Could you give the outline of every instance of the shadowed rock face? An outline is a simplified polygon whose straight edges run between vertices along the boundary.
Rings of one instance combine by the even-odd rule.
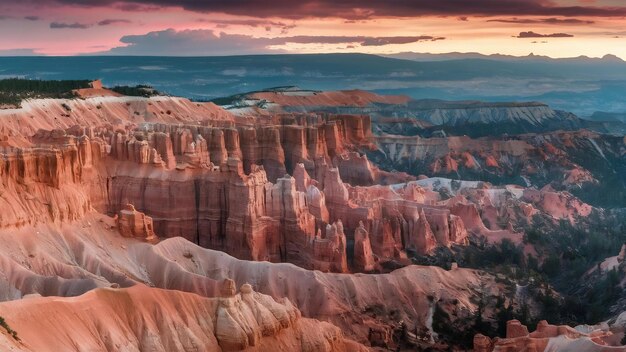
[[[625,147],[621,138],[583,130],[567,132],[552,132],[541,134],[523,134],[504,138],[496,137],[473,138],[467,137],[428,138],[397,136],[381,136],[375,138],[380,152],[369,153],[373,161],[389,164],[400,170],[412,173],[425,172],[431,175],[452,175],[466,179],[479,179],[496,183],[512,183],[542,187],[550,183],[562,189],[576,189],[584,185],[598,186],[599,180],[606,178],[610,170],[619,170],[624,164],[621,150]],[[604,162],[597,163],[598,158]]]

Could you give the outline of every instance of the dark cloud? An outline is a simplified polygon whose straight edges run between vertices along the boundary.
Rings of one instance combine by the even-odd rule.
[[[457,18],[459,21],[468,21],[468,17],[466,16],[461,16]]]
[[[133,12],[152,12],[160,10],[163,6],[136,3],[132,2],[121,2],[113,1],[113,4],[103,4],[112,7],[119,10]]]
[[[50,28],[53,29],[86,29],[91,27],[93,25],[89,24],[79,23],[77,22],[73,23],[53,22],[51,23],[50,24]]]
[[[272,45],[282,45],[288,43],[311,44],[309,43],[324,44],[358,43],[362,46],[381,46],[393,44],[405,44],[423,41],[429,41],[444,40],[444,37],[424,36],[407,36],[385,37],[350,36],[294,36],[290,37],[267,38],[271,41]]]
[[[381,46],[393,44],[402,44],[426,41],[442,40],[445,38],[430,36],[380,37],[354,36],[290,36],[284,37],[262,38],[246,35],[221,33],[217,34],[210,30],[189,30],[177,31],[173,29],[151,32],[144,35],[126,35],[119,40],[127,46],[115,48],[102,54],[127,55],[160,55],[169,56],[184,55],[193,56],[216,55],[237,55],[282,52],[271,47],[292,43],[299,44],[345,44],[353,47],[364,46]]]
[[[268,39],[255,38],[247,35],[231,34],[222,33],[218,35],[209,30],[189,30],[177,31],[169,28],[168,30],[151,32],[143,35],[126,35],[119,40],[127,46],[114,48],[101,54],[124,55],[155,55],[170,56],[185,55],[189,56],[257,54],[277,52],[266,48],[273,43]]]
[[[256,28],[260,27],[265,29],[269,31],[273,28],[279,28],[282,34],[286,34],[290,30],[296,27],[295,23],[288,23],[280,21],[272,21],[261,19],[227,19],[223,20],[219,19],[199,19],[198,22],[203,22],[215,24],[219,28],[227,28],[230,26],[247,26]]]
[[[117,24],[126,24],[133,23],[129,20],[123,19],[104,19],[94,24],[88,23],[77,23],[79,22],[72,23],[54,22],[50,23],[50,29],[87,29],[93,27],[94,25],[101,26],[107,26]]]
[[[532,31],[528,31],[526,32],[520,32],[519,35],[515,36],[517,38],[565,38],[574,37],[573,35],[565,33],[540,34]]]
[[[370,38],[366,38],[359,42],[363,46],[380,46],[392,44],[404,44],[417,42],[422,41],[433,41],[444,40],[446,37],[421,36],[417,37],[388,37]]]
[[[515,16],[564,16],[621,17],[626,16],[626,6],[561,6],[552,1],[542,0],[397,0],[302,0],[298,1],[288,0],[277,0],[273,1],[261,0],[136,0],[129,1],[109,0],[42,0],[41,2],[52,2],[84,6],[113,6],[131,11],[138,10],[145,6],[174,6],[201,12],[220,12],[238,15],[252,15],[259,17],[303,18],[308,17],[338,17],[348,19],[359,19],[380,16],[403,17],[412,17],[428,15],[461,16],[498,16],[502,15]]]
[[[563,19],[557,18],[551,17],[553,18],[532,19],[526,18],[517,18],[513,18],[503,19],[494,19],[486,21],[488,22],[513,23],[522,24],[543,24],[566,25],[583,25],[592,24],[596,22],[589,20],[585,20],[574,18],[567,18]]]
[[[30,21],[37,21],[41,19],[40,17],[36,16],[25,16],[24,19]]]
[[[106,26],[116,24],[127,24],[131,23],[131,21],[126,19],[107,19],[100,21],[96,24],[99,26]]]

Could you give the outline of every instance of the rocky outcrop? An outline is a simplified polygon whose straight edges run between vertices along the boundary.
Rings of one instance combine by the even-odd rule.
[[[335,272],[348,272],[346,247],[347,249],[346,239],[342,222],[339,219],[336,223],[326,225],[324,236],[322,236],[321,228],[317,233],[315,238],[312,243],[313,249],[313,269],[326,272],[330,271]]]
[[[276,335],[282,330],[294,326],[301,316],[299,311],[285,298],[281,304],[270,297],[254,292],[251,285],[245,284],[241,287],[241,291],[237,295],[234,281],[226,278],[221,285],[219,302],[215,316],[215,335],[222,351],[239,351],[251,347],[259,346],[263,337]]]
[[[279,225],[279,231],[280,243],[285,257],[284,261],[291,261],[305,267],[315,266],[312,261],[315,255],[311,243],[315,236],[316,227],[315,218],[308,210],[306,203],[306,194],[296,190],[296,183],[294,177],[286,176],[278,179],[276,184],[271,186],[266,194],[267,206],[267,215],[273,217]],[[298,255],[301,250],[303,255]]]
[[[487,178],[492,182],[502,184],[516,183],[539,188],[552,184],[555,188],[572,191],[580,191],[581,187],[596,189],[603,187],[599,180],[607,178],[612,179],[611,174],[622,168],[624,164],[621,150],[625,147],[621,137],[600,134],[584,130],[565,132],[561,131],[532,134],[524,134],[504,137],[494,136],[475,138],[466,136],[432,137],[389,135],[372,136],[379,150],[367,153],[370,160],[375,164],[386,165],[394,170],[405,171],[416,176],[426,170],[434,176],[481,180]],[[605,161],[602,166],[593,162],[599,158]],[[622,184],[614,180],[614,185]]]
[[[309,185],[306,190],[306,195],[307,203],[309,208],[309,212],[315,216],[315,218],[326,223],[329,222],[329,214],[328,210],[326,206],[325,194],[318,189],[315,185]]]
[[[127,204],[118,214],[116,220],[118,229],[121,235],[125,237],[141,238],[147,241],[151,241],[157,239],[153,229],[153,222],[151,218],[143,213],[136,211],[132,204]]]
[[[374,256],[372,251],[370,239],[369,234],[365,228],[362,221],[361,221],[356,229],[354,233],[354,252],[353,256],[354,266],[355,270],[361,272],[368,272],[374,270],[376,265]]]
[[[479,333],[474,336],[473,341],[473,348],[474,352],[491,352],[493,349],[493,345],[491,339],[488,337]]]
[[[375,175],[371,165],[368,161],[366,155],[360,155],[357,153],[348,153],[348,154],[337,157],[335,162],[339,167],[340,175],[342,180],[353,185],[371,185],[375,183]]]
[[[14,135],[27,138],[33,135],[40,129],[50,130],[57,129],[66,129],[76,125],[98,127],[107,125],[119,127],[131,124],[138,124],[143,122],[177,124],[184,123],[197,124],[207,120],[215,124],[230,123],[236,119],[233,115],[212,103],[196,103],[183,98],[175,97],[157,96],[148,98],[123,96],[118,98],[113,96],[82,99],[40,99],[23,101],[21,109],[0,110],[0,127],[4,127]]]
[[[370,92],[359,90],[333,91],[320,92],[295,89],[283,92],[279,91],[271,91],[252,93],[247,98],[251,99],[266,100],[285,107],[291,107],[309,109],[312,107],[318,107],[327,106],[331,107],[338,106],[353,106],[364,107],[373,103],[392,104],[406,104],[410,99],[405,96],[382,96]]]
[[[55,130],[46,133],[44,137],[50,147],[23,148],[3,147],[0,151],[0,177],[2,181],[0,188],[3,194],[4,210],[0,216],[0,227],[11,227],[37,223],[69,221],[79,219],[94,208],[102,209],[106,200],[106,177],[100,174],[101,159],[105,157],[105,144],[97,138],[93,140],[84,135],[80,137],[68,136],[63,131]]]
[[[161,352],[194,350],[211,351],[310,351],[341,352],[350,350],[359,351],[365,349],[360,345],[345,339],[340,329],[328,323],[301,317],[300,312],[286,298],[278,301],[269,296],[254,292],[250,285],[243,285],[240,292],[236,294],[233,281],[228,279],[222,282],[224,289],[220,298],[209,298],[173,290],[163,290],[139,285],[125,289],[97,289],[80,296],[71,298],[53,298],[43,297],[27,299],[16,302],[0,303],[0,312],[19,333],[20,342],[13,351],[58,351],[74,349],[78,344],[84,349],[103,351],[144,351],[148,350]]]
[[[432,230],[431,226],[427,219],[423,209],[419,213],[418,219],[416,223],[416,229],[414,233],[409,238],[409,248],[414,249],[419,254],[424,255],[429,253],[437,246],[437,242]]]
[[[523,197],[522,199],[556,219],[563,219],[575,222],[577,217],[586,217],[590,215],[592,211],[592,207],[590,205],[583,202],[566,192],[556,192],[548,187],[546,187],[540,191],[531,189],[524,190]]]
[[[625,347],[611,346],[607,342],[612,334],[606,326],[606,330],[599,329],[590,331],[585,333],[571,327],[562,325],[561,326],[551,325],[544,320],[539,322],[535,331],[529,333],[527,327],[523,325],[517,320],[507,321],[506,337],[501,339],[499,338],[491,339],[481,334],[477,334],[474,338],[474,350],[484,352],[520,352],[531,351],[535,352],[556,351],[623,351]]]

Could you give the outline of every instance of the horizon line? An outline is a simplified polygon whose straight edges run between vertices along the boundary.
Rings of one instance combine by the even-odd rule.
[[[616,58],[625,63],[626,59],[614,54],[608,53],[602,56],[595,56],[595,57],[584,55],[565,57],[554,57],[546,55],[537,55],[531,52],[527,55],[516,55],[496,53],[492,54],[485,54],[478,52],[462,52],[456,51],[441,53],[421,52],[405,51],[385,54],[358,52],[352,52],[348,53],[344,52],[306,53],[269,53],[247,54],[206,55],[162,55],[140,54],[127,54],[123,55],[113,54],[89,54],[67,55],[47,55],[43,54],[33,55],[0,55],[0,59],[5,58],[81,58],[98,57],[102,58],[107,57],[152,57],[175,58],[203,58],[226,57],[274,56],[304,56],[327,55],[354,55],[375,56],[383,58],[404,60],[411,61],[416,61],[409,58],[393,57],[395,55],[428,55],[434,57],[452,55],[479,55],[486,59],[502,57],[503,58],[519,59],[532,58],[541,58],[554,60],[585,59],[599,60]],[[481,59],[479,58],[460,58],[450,58],[451,60],[458,59]],[[429,59],[425,56],[424,60]]]

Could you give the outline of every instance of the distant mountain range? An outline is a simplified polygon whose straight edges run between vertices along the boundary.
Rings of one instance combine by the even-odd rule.
[[[451,60],[474,59],[504,60],[511,61],[545,61],[568,62],[591,63],[601,63],[612,62],[625,63],[625,61],[614,55],[608,54],[600,58],[593,58],[585,56],[581,56],[568,58],[553,58],[548,56],[536,55],[532,53],[526,56],[518,56],[499,54],[493,54],[487,55],[474,52],[464,53],[458,52],[442,53],[438,54],[428,53],[403,52],[394,54],[380,55],[384,57],[409,60],[418,61],[444,61]]]
[[[558,110],[571,111],[582,117],[590,116],[597,111],[616,113],[626,113],[626,63],[616,57],[557,59],[533,56],[518,58],[499,55],[487,56],[476,54],[398,54],[403,59],[361,54],[264,55],[256,56],[208,57],[40,57],[0,58],[0,78],[17,77],[48,79],[102,79],[107,86],[146,84],[153,86],[160,91],[199,100],[209,100],[238,93],[265,89],[269,87],[296,85],[303,88],[317,90],[363,89],[379,93],[407,95],[415,99],[474,100],[495,102],[536,101],[543,102]]]
[[[617,121],[626,122],[626,112],[624,113],[618,113],[600,112],[596,112],[588,118],[591,120],[596,121],[612,122]]]

